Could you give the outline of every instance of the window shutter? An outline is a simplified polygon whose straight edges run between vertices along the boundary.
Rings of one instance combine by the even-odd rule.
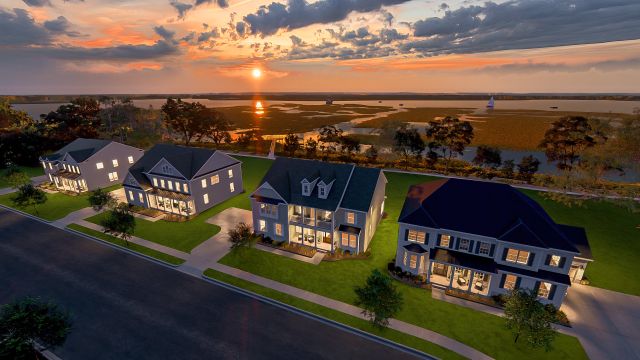
[[[527,265],[530,266],[533,264],[535,257],[535,253],[530,253]]]
[[[504,288],[504,284],[506,279],[506,274],[502,274],[502,275],[499,286],[500,288]]]
[[[550,266],[551,256],[549,253],[546,257],[545,262],[544,264],[548,266],[549,264]]]
[[[474,252],[474,242],[475,241],[471,240],[470,241],[469,247],[467,251],[470,252]]]
[[[489,256],[492,257],[494,256],[495,248],[495,244],[491,244],[490,250],[489,252]]]
[[[537,281],[535,282],[534,291],[537,295],[538,294],[541,283],[540,281]]]
[[[566,257],[561,257],[559,264],[560,269],[561,268],[564,268],[566,260]]]
[[[437,234],[436,241],[436,246],[440,246],[441,240],[441,234]]]
[[[521,279],[522,278],[518,276],[515,284],[515,289],[519,289],[520,287]]]
[[[455,250],[458,250],[459,248],[459,244],[461,239],[456,237],[455,239],[454,237],[455,245]]]
[[[505,247],[503,250],[502,259],[502,260],[506,260],[508,250],[509,249]]]
[[[477,244],[476,245],[475,250],[472,251],[476,254],[480,253],[479,252],[479,248],[481,244],[481,242],[479,241],[475,243]]]
[[[551,300],[553,300],[556,290],[557,286],[555,285],[551,285],[550,292],[549,290],[549,295],[548,299]]]
[[[429,241],[429,235],[431,235],[427,232],[425,232],[425,240],[424,244],[427,245],[428,245]]]
[[[405,229],[405,238],[404,236],[405,241],[406,241],[410,240],[408,238],[409,230],[407,229]]]
[[[456,242],[457,238],[452,238],[454,237],[450,238],[449,244],[449,248],[452,249],[453,249],[455,244],[453,244],[458,242]]]

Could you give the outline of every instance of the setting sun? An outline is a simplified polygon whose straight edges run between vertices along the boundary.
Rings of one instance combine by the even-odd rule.
[[[252,76],[257,79],[262,77],[262,73],[261,69],[257,68],[254,68],[252,71]]]

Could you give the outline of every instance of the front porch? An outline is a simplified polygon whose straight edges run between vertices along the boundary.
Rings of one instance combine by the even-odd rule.
[[[489,296],[489,291],[491,278],[491,274],[473,269],[436,262],[432,262],[429,273],[429,282],[443,286],[447,288],[463,291],[483,296]]]
[[[186,216],[194,215],[196,213],[193,199],[188,195],[155,189],[147,193],[148,203],[149,208],[159,210],[163,212],[177,215]]]
[[[88,190],[85,179],[82,179],[80,174],[72,173],[67,171],[61,170],[50,176],[57,190],[64,191],[80,193]]]
[[[333,252],[335,248],[334,246],[332,233],[327,231],[312,229],[314,228],[303,227],[299,225],[290,225],[289,238],[290,243],[296,244],[313,248],[319,251],[328,252]]]

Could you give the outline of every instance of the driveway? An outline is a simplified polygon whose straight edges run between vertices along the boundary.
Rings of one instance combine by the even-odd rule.
[[[586,352],[592,360],[601,359],[640,359],[640,297],[620,293],[573,283],[561,309],[567,314],[573,326],[572,332],[578,336]]]
[[[357,335],[208,283],[202,280],[28,218],[0,208],[0,304],[27,295],[43,296],[72,311],[73,329],[65,345],[54,352],[65,360],[84,359],[306,359],[399,359],[412,358],[409,354]]]

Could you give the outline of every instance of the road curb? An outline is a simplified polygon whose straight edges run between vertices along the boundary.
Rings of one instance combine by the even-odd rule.
[[[396,349],[423,359],[436,360],[440,359],[421,351],[379,336],[370,333],[325,317],[313,313],[282,302],[237,286],[219,280],[208,276],[203,273],[202,278],[204,281],[213,283],[217,285],[252,298],[262,302],[305,317],[310,318],[323,323],[365,338],[370,340]]]

